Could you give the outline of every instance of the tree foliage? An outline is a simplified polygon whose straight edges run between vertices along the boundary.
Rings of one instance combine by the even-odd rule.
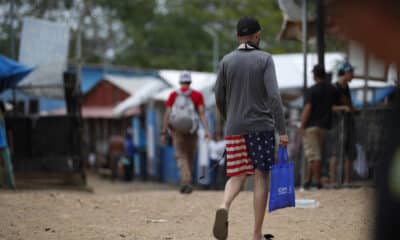
[[[30,16],[61,21],[68,21],[72,28],[73,36],[80,24],[83,34],[83,54],[85,62],[99,62],[112,61],[112,64],[125,65],[141,68],[168,68],[212,71],[213,37],[204,28],[210,29],[218,36],[219,48],[219,59],[237,46],[235,31],[236,22],[241,16],[250,15],[258,18],[262,27],[262,40],[261,46],[264,50],[273,53],[301,52],[301,42],[278,41],[276,37],[282,24],[282,14],[276,1],[254,0],[250,1],[232,0],[119,0],[112,1],[108,0],[16,0],[17,8],[17,22],[15,26],[19,32],[21,28],[21,20],[23,16]],[[0,17],[0,51],[4,54],[9,54],[8,13],[9,1],[1,0],[0,5],[1,12],[5,13],[3,18]],[[75,41],[74,37],[71,41],[71,59],[74,58]],[[111,50],[115,57],[106,58],[106,52]]]

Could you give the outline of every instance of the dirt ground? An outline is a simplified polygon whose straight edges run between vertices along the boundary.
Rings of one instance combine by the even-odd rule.
[[[161,240],[203,240],[214,239],[211,232],[215,210],[222,197],[222,191],[196,191],[189,195],[180,195],[174,186],[151,183],[136,182],[132,183],[114,183],[91,176],[88,184],[93,188],[94,192],[55,189],[37,190],[0,191],[0,239],[12,240],[17,239],[31,240],[40,239],[94,239]],[[297,192],[297,198],[305,198],[314,199],[321,203],[319,207],[312,209],[300,209],[294,208],[279,210],[271,214],[267,214],[264,229],[265,233],[273,233],[276,240],[343,240],[370,239],[373,224],[372,209],[375,189],[368,187],[354,189],[328,190]],[[234,202],[230,215],[229,240],[243,240],[250,239],[253,221],[252,216],[252,193],[244,190]]]

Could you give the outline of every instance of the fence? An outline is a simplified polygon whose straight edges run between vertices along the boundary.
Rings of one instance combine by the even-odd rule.
[[[372,109],[365,109],[354,115],[354,119],[355,125],[353,134],[355,138],[353,142],[361,147],[359,150],[363,151],[365,155],[368,169],[368,175],[364,180],[372,180],[375,176],[376,167],[385,161],[382,157],[386,150],[386,141],[388,141],[387,136],[390,129],[384,125],[392,111],[392,108],[376,108]],[[337,124],[339,129],[339,134],[333,137],[338,137],[338,141],[333,141],[332,138],[331,132],[329,132],[326,141],[322,159],[322,177],[329,177],[329,163],[331,155],[335,147],[337,150],[338,162],[337,177],[338,183],[341,184],[343,178],[344,146],[343,138],[346,132],[351,130],[345,122],[350,113],[339,113],[334,119],[334,124]],[[295,162],[295,177],[297,185],[301,185],[303,177],[305,166],[302,138],[298,130],[298,121],[289,121],[289,132],[291,143],[289,147],[289,158]],[[353,175],[356,180],[361,178],[353,171]],[[338,145],[333,144],[333,142],[337,143]]]

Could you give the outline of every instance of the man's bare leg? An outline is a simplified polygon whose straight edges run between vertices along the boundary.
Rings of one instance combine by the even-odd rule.
[[[315,183],[319,185],[321,185],[321,161],[319,160],[314,160],[313,163],[313,175],[315,179]]]
[[[352,176],[353,170],[352,161],[348,160],[347,158],[344,162],[344,183],[346,184],[350,184],[352,181]]]
[[[305,183],[310,183],[312,182],[313,172],[313,162],[311,161],[309,161],[305,164],[307,164],[306,173],[305,179]]]
[[[337,169],[335,168],[337,168],[336,161],[336,157],[332,157],[329,162],[329,180],[330,184],[335,184],[336,182],[336,173]]]
[[[243,174],[242,175],[231,177],[227,182],[225,186],[223,203],[221,204],[220,208],[223,208],[228,210],[229,212],[229,209],[233,201],[240,192],[245,180],[246,180],[247,175]]]
[[[233,177],[229,179],[225,186],[224,197],[223,202],[220,207],[216,212],[215,220],[213,228],[213,234],[217,239],[222,240],[226,240],[228,235],[228,213],[231,205],[233,201],[240,192],[244,182],[246,178],[245,174]]]
[[[268,178],[267,180],[268,175],[259,170],[255,169],[254,184],[254,199],[253,197],[254,205],[254,215],[255,219],[253,236],[253,240],[260,240],[262,237],[262,227],[266,210],[267,199],[268,193]]]

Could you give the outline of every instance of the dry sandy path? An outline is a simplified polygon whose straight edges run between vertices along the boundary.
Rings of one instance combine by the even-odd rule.
[[[148,183],[119,183],[113,184],[91,176],[89,183],[94,188],[94,193],[66,190],[25,190],[14,192],[0,191],[0,239],[22,239],[26,240],[61,239],[77,239],[84,240],[89,239],[166,240],[204,240],[213,239],[211,231],[215,209],[218,205],[222,197],[222,192],[216,191],[196,191],[190,195],[180,195],[174,187],[164,185]],[[274,234],[276,240],[348,240],[369,239],[371,229],[374,224],[370,209],[373,204],[374,192],[372,188],[329,190],[298,192],[296,197],[315,199],[320,202],[320,207],[313,209],[283,209],[267,215],[264,226],[265,232]],[[252,228],[252,192],[245,191],[241,193],[234,203],[231,214],[229,240],[244,240],[249,239]]]

